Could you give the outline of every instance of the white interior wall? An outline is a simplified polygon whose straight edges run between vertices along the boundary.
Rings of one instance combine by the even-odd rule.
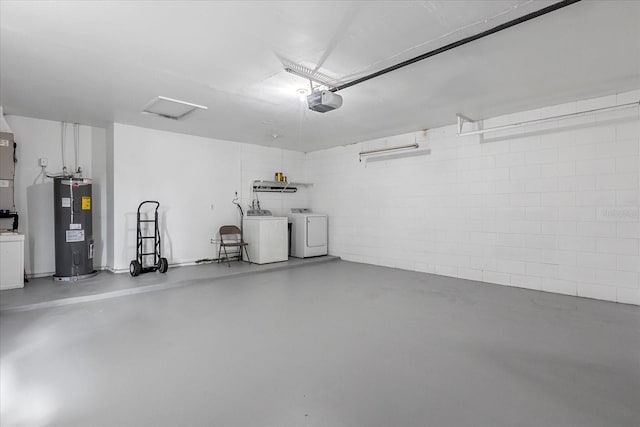
[[[107,149],[106,130],[102,128],[91,128],[92,137],[91,162],[92,169],[90,177],[93,179],[92,192],[92,212],[94,235],[94,268],[104,268],[107,264],[106,256],[107,232],[107,192],[108,184],[107,161]]]
[[[107,177],[106,194],[106,236],[108,236],[106,240],[106,266],[109,267],[114,265],[114,255],[115,251],[114,244],[114,239],[110,237],[114,235],[114,199],[115,201],[114,191],[114,126],[112,122],[106,127],[106,173]]]
[[[308,207],[308,196],[313,187],[297,186],[298,191],[294,193],[275,193],[265,192],[253,193],[251,189],[254,180],[275,180],[275,172],[282,172],[291,183],[306,183],[305,157],[303,153],[287,150],[274,149],[268,147],[246,144],[241,144],[241,176],[242,188],[241,192],[244,210],[250,205],[253,200],[257,195],[261,208],[271,210],[275,216],[286,216],[293,207]]]
[[[48,158],[47,174],[56,174],[62,171],[61,123],[53,121],[17,116],[4,116],[14,134],[17,144],[17,156],[15,188],[16,209],[20,216],[19,230],[25,234],[25,269],[31,276],[45,276],[54,274],[55,268],[54,224],[53,215],[53,181],[44,177],[39,162],[39,158]],[[84,176],[94,178],[93,200],[94,204],[94,238],[96,242],[103,242],[105,234],[100,219],[101,212],[95,210],[95,202],[102,211],[104,194],[103,182],[105,173],[104,158],[100,153],[105,144],[105,133],[103,129],[80,125],[80,135],[79,166],[83,168]],[[74,131],[72,125],[67,125],[65,140],[65,156],[67,168],[74,169]],[[104,253],[98,250],[95,255],[94,266],[99,268],[105,265]],[[94,171],[99,175],[94,177]]]
[[[127,270],[131,260],[135,258],[136,230],[136,213],[139,203],[144,200],[158,200],[161,206],[159,211],[163,254],[171,264],[191,263],[197,260],[215,257],[215,246],[210,243],[220,226],[228,224],[240,224],[239,212],[232,202],[236,191],[245,211],[251,200],[251,182],[255,179],[273,180],[274,173],[281,170],[291,177],[301,176],[304,171],[304,154],[278,149],[211,139],[115,123],[113,127],[113,195],[114,262],[110,267],[117,271]],[[283,215],[291,205],[306,205],[307,189],[302,189],[296,194],[259,193],[261,208],[273,210],[274,215]]]
[[[595,114],[483,136],[457,137],[453,126],[309,153],[307,157],[307,175],[314,184],[310,202],[315,209],[329,214],[330,253],[349,260],[500,284],[640,305],[639,155],[640,125],[638,107],[630,110]],[[486,120],[486,127],[637,101],[640,97],[640,91],[572,103]],[[362,150],[407,144],[416,141],[432,150],[432,155],[359,163],[357,154]]]
[[[136,209],[142,199],[157,199],[161,204],[161,226],[163,230],[163,253],[172,264],[187,263],[215,256],[215,247],[210,243],[220,225],[240,223],[237,208],[231,203],[236,191],[245,211],[252,201],[251,182],[255,179],[272,180],[276,171],[282,171],[292,179],[300,180],[304,173],[304,154],[280,149],[201,138],[186,135],[115,124],[105,129],[80,126],[80,163],[86,175],[93,179],[94,238],[96,242],[95,267],[123,271],[135,256]],[[47,173],[58,173],[62,171],[61,134],[59,122],[16,116],[6,116],[16,137],[19,162],[16,169],[16,207],[20,215],[20,231],[25,234],[25,270],[32,276],[48,276],[55,272],[55,253],[53,233],[53,180],[43,178],[37,159],[45,156],[49,162]],[[261,208],[272,210],[275,215],[285,215],[291,207],[306,206],[308,188],[303,187],[295,194],[259,193]],[[73,127],[68,125],[65,140],[67,167],[73,167]]]

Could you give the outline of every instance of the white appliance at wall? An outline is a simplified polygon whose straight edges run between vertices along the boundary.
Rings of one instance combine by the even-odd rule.
[[[16,232],[2,232],[0,235],[0,290],[19,288],[24,288],[24,235]]]
[[[288,218],[292,225],[291,232],[291,255],[295,257],[302,258],[327,255],[328,251],[327,246],[327,214],[312,213],[310,209],[304,208],[292,208]]]
[[[288,224],[287,217],[274,217],[269,210],[259,210],[248,210],[243,220],[243,235],[244,241],[248,243],[247,249],[252,263],[263,264],[284,261],[288,260]],[[246,260],[246,254],[243,259]]]

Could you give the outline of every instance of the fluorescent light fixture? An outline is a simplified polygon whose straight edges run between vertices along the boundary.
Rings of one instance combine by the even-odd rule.
[[[153,114],[165,118],[176,120],[183,118],[197,109],[207,110],[208,107],[161,96],[158,96],[146,105],[143,110],[144,113]]]
[[[419,148],[419,144],[415,143],[414,144],[392,147],[385,147],[385,148],[363,151],[359,153],[360,161],[361,161],[363,157],[388,153],[393,152],[408,150],[414,150]]]
[[[427,156],[431,154],[431,149],[422,149],[424,150],[401,152],[393,152],[385,154],[386,153],[378,153],[381,155],[368,157],[366,159],[367,163],[371,162],[375,162],[392,160],[406,158],[411,158],[421,156]]]

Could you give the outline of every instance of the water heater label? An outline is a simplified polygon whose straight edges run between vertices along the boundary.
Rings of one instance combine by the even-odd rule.
[[[0,180],[0,187],[8,188],[9,186],[9,181],[7,180]]]
[[[83,196],[82,198],[82,202],[81,207],[82,205],[82,210],[91,210],[91,197]]]
[[[84,230],[66,230],[66,242],[81,242],[85,240],[85,237]]]
[[[65,197],[61,198],[61,205],[63,208],[67,208],[71,207],[71,198],[63,198]]]
[[[5,139],[0,139],[0,146],[8,147],[9,145],[9,140]]]
[[[70,224],[69,226],[70,230],[78,230],[82,229],[82,224]]]

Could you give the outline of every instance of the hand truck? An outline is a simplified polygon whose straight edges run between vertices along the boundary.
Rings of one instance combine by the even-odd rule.
[[[162,257],[161,252],[161,243],[158,219],[158,214],[159,202],[155,201],[144,201],[138,206],[137,213],[137,234],[136,259],[131,261],[130,266],[130,275],[137,276],[142,273],[157,271],[164,274],[168,268],[168,262],[166,258]],[[141,219],[141,208],[146,204],[155,204],[154,219]],[[144,252],[150,245],[145,245],[144,241],[153,239],[153,247],[152,252]],[[149,259],[153,255],[153,264],[145,263],[145,259]],[[153,231],[153,235],[143,235],[143,230],[146,232]],[[153,226],[142,227],[143,223],[153,224]]]

